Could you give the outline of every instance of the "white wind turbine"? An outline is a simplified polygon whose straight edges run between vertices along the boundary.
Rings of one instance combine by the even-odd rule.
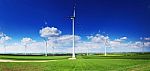
[[[4,44],[4,54],[6,54],[6,49],[7,51],[5,41],[3,44]],[[3,38],[4,37],[5,40],[6,35],[4,34]]]
[[[107,47],[111,47],[110,42],[109,44],[108,36],[101,39],[103,40],[105,47],[105,53],[104,53],[106,57],[107,55]]]
[[[72,58],[68,58],[71,59],[76,59],[75,54],[75,11],[76,13],[75,8],[75,4],[74,7],[73,16],[71,16],[72,24],[72,34],[73,38],[72,43]]]
[[[141,41],[141,47],[142,49],[141,48],[143,54],[144,52],[144,38],[141,37],[140,39]]]
[[[26,53],[28,45],[29,44],[33,42],[34,41],[30,38],[26,37],[21,40],[21,41],[23,44],[25,48],[24,53],[26,55],[27,55],[27,51]]]
[[[57,38],[55,36],[53,40],[51,43],[52,45],[51,44],[52,50],[52,54],[54,57],[55,52],[55,48],[57,44]]]
[[[47,37],[43,37],[43,39],[45,43],[45,56],[49,55],[48,54],[47,50],[48,46],[48,44]],[[44,23],[48,28],[47,24],[47,21],[45,19]],[[43,25],[42,28],[43,30]]]
[[[86,47],[87,47],[86,55],[88,56],[89,54],[89,49],[91,46],[90,47],[91,43],[88,42]]]
[[[47,53],[48,50],[47,51],[48,46],[48,40],[50,40],[52,38],[59,36],[61,33],[61,31],[54,27],[48,27],[48,26],[44,28],[42,28],[39,32],[41,37],[44,39],[46,47],[45,48],[45,56],[49,55],[48,54],[48,51]],[[45,22],[45,26],[47,23],[48,22]],[[52,40],[54,40],[53,38]],[[52,46],[52,48],[53,48],[53,47]]]
[[[45,50],[45,56],[47,56],[47,51],[48,43],[46,38],[43,38],[43,39],[45,42],[45,47],[46,45]]]
[[[0,33],[0,41],[4,46],[4,54],[6,54],[6,46],[5,42],[11,39],[11,37],[10,37],[5,34],[1,32]]]
[[[45,48],[45,56],[48,56],[48,49],[47,51],[48,45],[47,38],[43,38],[45,42],[46,47]],[[45,19],[45,24],[48,28],[47,24],[47,21]]]

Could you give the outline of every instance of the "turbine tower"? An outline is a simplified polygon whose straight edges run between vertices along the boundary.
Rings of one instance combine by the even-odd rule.
[[[71,59],[76,59],[75,54],[75,11],[76,13],[75,8],[75,4],[74,7],[73,16],[71,16],[72,24],[72,34],[73,38],[72,43],[72,58],[68,58]]]
[[[142,50],[141,51],[144,55],[144,38],[141,37],[140,39],[142,44],[141,43],[142,47],[141,46]]]
[[[43,37],[42,39],[44,40],[45,44],[45,50],[44,55],[47,56],[48,56],[48,49],[47,51],[48,45],[47,38]],[[46,18],[44,16],[44,27],[42,25],[42,29],[41,27],[42,30],[46,25],[46,27],[48,27],[47,23],[48,25]]]
[[[107,52],[108,40],[107,39],[103,40],[105,41],[105,56],[107,56]]]
[[[111,47],[111,45],[108,39],[107,38],[103,38],[105,39],[101,39],[104,41],[105,49],[104,55],[107,56],[107,47]],[[108,37],[108,36],[107,35],[107,37]]]
[[[45,56],[48,56],[48,49],[47,51],[48,46],[48,42],[46,38],[44,38],[45,44],[46,45],[45,50]],[[46,27],[49,27],[47,25],[47,21],[45,19],[45,23],[43,23],[47,26]]]

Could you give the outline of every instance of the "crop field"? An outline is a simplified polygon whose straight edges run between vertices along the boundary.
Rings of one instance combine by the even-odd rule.
[[[48,57],[42,56],[7,56],[2,55],[1,54],[0,59],[7,60],[15,60],[19,61],[23,60],[28,61],[37,61],[35,60],[41,61],[45,60],[48,62],[0,62],[0,71],[150,71],[150,55],[148,54],[144,54],[142,55],[110,55],[106,56],[100,55],[91,55],[87,56],[77,55],[77,59],[75,60],[69,60],[70,56],[46,56]]]

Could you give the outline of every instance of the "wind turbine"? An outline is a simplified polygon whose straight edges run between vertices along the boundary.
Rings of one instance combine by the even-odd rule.
[[[6,54],[6,45],[4,43],[4,54]]]
[[[131,47],[132,41],[130,41],[127,46],[128,47],[131,49],[127,52],[133,53],[131,52],[133,52]]]
[[[47,50],[48,46],[47,38],[43,38],[43,39],[45,42],[45,47],[46,45],[45,50],[45,56],[48,56]],[[47,26],[47,22],[46,19],[44,24]]]
[[[4,50],[4,54],[6,54],[7,50],[6,46],[5,41],[10,40],[5,38],[9,37],[5,35],[7,34],[3,34],[2,32],[1,37],[3,37],[3,44]]]
[[[53,40],[55,41],[52,41],[52,50],[53,48],[52,52],[53,57],[55,53],[55,48],[57,43],[57,39],[56,36]]]
[[[107,56],[107,49],[108,45],[110,48],[111,46],[107,38],[104,37],[102,40],[104,41],[105,48],[105,52],[104,55]]]
[[[104,53],[106,57],[107,55],[107,45],[106,47],[107,43],[107,41],[108,40],[104,39],[105,49],[105,53]]]
[[[105,56],[107,56],[107,47],[111,47],[110,43],[109,43],[108,39],[105,39]]]
[[[3,45],[4,43],[4,54],[6,54],[6,45],[4,41]],[[5,33],[3,37],[5,38],[6,37]]]
[[[87,47],[87,52],[86,54],[88,57],[89,53],[89,47]]]
[[[47,38],[43,37],[41,38],[44,40],[45,44],[45,52],[44,53],[46,57],[47,55],[47,49],[48,45]],[[48,26],[46,25],[48,24],[45,18],[44,16],[44,25]],[[42,25],[41,29],[45,28],[43,27]]]
[[[142,52],[144,55],[144,41],[142,37],[140,38],[142,45],[141,43],[142,47],[140,48],[142,48]]]
[[[45,42],[45,47],[46,45],[45,50],[45,56],[47,56],[47,50],[48,44],[46,38],[43,38],[43,39]]]
[[[27,51],[26,53],[27,48],[27,44],[24,45],[25,49],[24,54],[27,55]]]
[[[72,34],[73,38],[72,43],[72,58],[68,58],[71,59],[76,59],[75,54],[75,11],[76,13],[75,8],[75,4],[74,7],[73,16],[71,16],[72,24]]]

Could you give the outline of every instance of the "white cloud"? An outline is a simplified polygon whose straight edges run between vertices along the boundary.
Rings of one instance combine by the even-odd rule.
[[[11,37],[10,37],[3,33],[0,33],[0,42],[1,44],[5,43],[5,41],[11,40]]]
[[[26,37],[24,39],[23,37],[21,41],[24,45],[26,44],[30,44],[28,43],[36,42],[30,38]]]
[[[0,32],[0,37],[2,37],[6,35],[2,32]]]
[[[106,40],[110,41],[108,43],[112,46],[106,49],[108,49],[108,51],[118,51],[116,52],[123,51],[128,51],[132,49],[139,49],[143,47],[150,47],[150,42],[144,42],[139,41],[131,42],[123,42],[129,38],[125,37],[117,38],[114,40],[112,40],[108,37],[110,36],[105,36],[100,34],[96,34],[96,35],[89,36],[86,38],[90,39],[88,41],[84,40],[82,40],[80,36],[76,35],[75,36],[75,48],[76,52],[85,52],[89,49],[90,52],[104,52],[105,43],[105,39]],[[67,53],[68,52],[72,52],[72,44],[73,36],[71,35],[65,35],[57,36],[61,34],[61,31],[56,28],[52,27],[53,28],[47,27],[40,30],[40,32],[42,37],[47,37],[48,39],[48,52],[51,53],[52,51],[52,47],[55,47],[55,51],[58,52],[63,52]],[[16,53],[14,52],[19,52],[23,53],[24,51],[24,47],[21,43],[24,43],[24,44],[28,44],[27,54],[28,53],[44,53],[45,51],[45,42],[39,41],[40,42],[36,42],[30,38],[24,38],[20,41],[22,42],[16,43],[15,44],[13,43],[9,45],[7,45],[7,51],[9,52]],[[8,37],[1,37],[0,41],[1,43],[1,40],[10,40],[10,37],[6,36]],[[0,52],[3,52],[3,47],[1,50],[0,48]],[[0,36],[2,36],[5,34],[0,33]],[[145,44],[143,46],[142,42],[143,43]],[[147,38],[146,40],[148,40]],[[0,46],[1,48],[1,44]],[[55,37],[56,36],[58,37]],[[32,43],[33,42],[35,43]],[[114,49],[111,49],[112,48]]]
[[[3,36],[5,37],[1,37],[2,42],[3,41],[6,41],[11,39],[11,37],[7,36]]]
[[[72,35],[65,35],[58,37],[57,41],[64,42],[72,42],[73,38],[74,37]],[[77,41],[81,40],[81,37],[76,35],[74,36],[75,37],[75,41]]]
[[[91,49],[95,48],[99,48],[104,44],[90,42],[82,41],[83,42],[76,43],[76,47],[78,47],[80,49],[88,49],[86,48]]]
[[[123,37],[119,39],[123,40],[126,40],[128,38],[126,37]]]
[[[144,45],[146,47],[150,47],[150,42],[145,42]]]
[[[150,37],[146,37],[148,38],[144,38],[144,40],[150,41]]]
[[[128,37],[122,37],[118,39],[113,40],[117,42],[122,42],[128,39],[126,38]]]
[[[40,32],[39,32],[41,37],[52,37],[59,36],[61,33],[61,31],[54,27],[49,28],[51,27],[46,27],[42,29],[41,28]]]
[[[72,45],[73,36],[71,35],[61,35],[63,36],[55,37],[54,39],[54,37],[48,40],[48,45],[51,47],[71,47]],[[75,43],[78,43],[81,39],[81,37],[76,35],[75,36]]]
[[[96,36],[88,36],[87,38],[91,40],[91,42],[95,43],[99,42],[97,43],[105,43],[104,39],[107,39],[108,41],[108,45],[109,43],[110,47],[114,49],[115,48],[119,49],[117,50],[119,51],[123,51],[128,50],[129,51],[131,49],[137,49],[145,47],[150,47],[150,43],[146,42],[145,41],[143,45],[143,42],[138,41],[132,42],[123,42],[129,38],[125,37],[122,37],[114,40],[110,40],[108,36],[104,36],[99,34],[94,35]],[[99,45],[99,47],[104,47],[104,45]]]
[[[120,45],[121,43],[122,42],[114,41],[110,41],[111,46],[114,46],[115,47]]]
[[[25,52],[30,53],[44,53],[45,52],[44,48],[45,50],[45,46],[43,42],[36,42],[28,44],[28,46],[26,50],[28,50]],[[20,43],[15,43],[7,45],[6,50],[7,48],[7,53],[24,53],[24,49],[25,49],[23,45]],[[0,52],[1,53],[5,52],[4,51],[4,48],[1,48],[0,50],[3,50],[1,51]]]
[[[101,43],[105,43],[105,40],[109,40],[109,38],[110,37],[99,34],[94,35],[96,36],[88,36],[86,37],[92,41],[90,42]]]

